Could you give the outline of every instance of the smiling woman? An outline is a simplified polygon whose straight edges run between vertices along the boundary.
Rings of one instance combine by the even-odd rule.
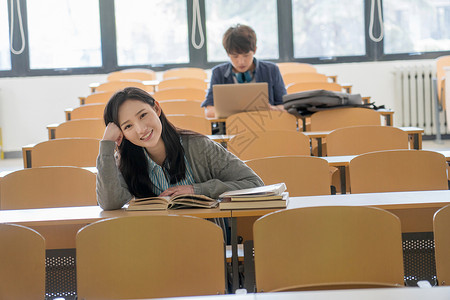
[[[97,161],[97,199],[101,207],[106,210],[120,208],[134,197],[140,198],[160,195],[165,196],[173,196],[181,194],[200,194],[214,198],[226,191],[253,187],[264,185],[260,178],[240,160],[217,143],[202,135],[194,132],[177,128],[168,121],[158,103],[146,92],[137,88],[127,88],[116,93],[106,105],[104,117],[106,128],[100,147],[99,155]],[[118,150],[116,160],[114,154],[116,146]]]

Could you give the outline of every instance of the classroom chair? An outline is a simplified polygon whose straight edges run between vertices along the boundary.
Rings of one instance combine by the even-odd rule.
[[[187,68],[175,68],[169,69],[163,72],[163,79],[174,78],[196,78],[204,80],[207,79],[207,75],[206,71],[200,68],[191,68],[185,67]]]
[[[275,156],[300,155],[310,155],[310,139],[300,132],[283,130],[285,131],[280,131],[272,130],[274,131],[246,132],[232,137],[227,144],[227,149],[242,160],[247,160],[266,157]]]
[[[21,299],[38,300],[45,299],[45,240],[39,233],[29,228],[23,226],[11,224],[0,224],[0,299]]]
[[[111,91],[115,92],[123,89],[127,87],[136,87],[145,90],[148,88],[141,82],[143,81],[127,79],[129,80],[122,80],[110,81],[102,83],[98,86],[95,88],[95,92],[100,92]]]
[[[92,223],[79,231],[76,238],[77,276],[78,299],[134,299],[224,294],[225,290],[224,247],[223,234],[221,228],[213,223],[206,220],[193,217],[168,215],[136,216],[109,219]]]
[[[398,287],[403,286],[403,260],[401,227],[399,218],[387,211],[370,207],[344,206],[323,206],[321,207],[307,207],[280,211],[266,215],[257,220],[254,226],[254,247],[256,284],[257,292],[264,292],[327,289]]]
[[[237,113],[232,115],[227,118],[225,123],[226,129],[226,133],[229,135],[233,135],[248,132],[252,132],[272,130],[288,130],[297,131],[297,118],[291,114],[284,112],[269,110],[254,111]]]
[[[92,171],[77,167],[65,166],[53,166],[51,167],[40,167],[24,169],[12,172],[4,176],[0,181],[0,209],[23,209],[44,208],[97,205],[96,196],[96,175]]]
[[[352,107],[344,108],[325,110],[314,113],[311,116],[311,131],[326,131],[333,130],[339,128],[360,125],[381,125],[381,114],[374,110],[366,108]]]
[[[207,88],[207,83],[204,79],[194,78],[185,78],[181,77],[183,78],[170,78],[162,80],[158,85],[158,90],[161,90],[175,88],[196,88],[206,90]]]
[[[436,212],[433,219],[433,226],[435,249],[436,270],[437,274],[437,279],[438,285],[443,286],[448,286],[450,282],[450,205],[447,205]]]
[[[304,72],[317,72],[317,70],[313,65],[305,63],[291,62],[284,62],[282,63],[277,63],[277,65],[279,69],[281,74],[284,75],[289,73]]]
[[[441,104],[445,107],[445,71],[444,67],[450,67],[450,55],[446,55],[448,56],[442,56],[437,58],[436,60],[437,82],[437,86],[438,98]]]
[[[211,135],[211,122],[203,116],[199,116],[189,115],[178,114],[180,115],[166,115],[167,119],[174,125],[179,128],[184,129],[191,130],[201,134],[207,135]]]
[[[298,72],[294,73],[289,73],[282,75],[285,86],[287,86],[294,83],[307,82],[328,82],[328,77],[325,75],[320,73],[314,72]]]
[[[49,140],[53,139],[66,138],[90,138],[101,139],[103,136],[106,127],[103,119],[97,118],[99,119],[86,119],[74,120],[63,122],[59,124],[46,126],[49,132]]]
[[[179,99],[181,100],[163,100],[158,102],[163,111],[167,115],[173,115],[180,114],[191,115],[195,116],[204,117],[204,108],[200,107],[202,101],[189,100],[185,100]]]
[[[48,166],[65,166],[88,167],[95,167],[99,149],[99,139],[81,138],[64,138],[62,139],[57,139],[41,142],[35,145],[25,146],[22,148],[24,167],[25,168]]]
[[[153,95],[153,99],[154,97],[157,101],[166,100],[174,100],[178,99],[193,100],[199,100],[203,101],[205,98],[206,92],[204,89],[194,88],[170,88],[172,89],[157,90]]]
[[[103,92],[96,92],[91,94],[86,97],[79,97],[80,101],[80,105],[90,104],[101,103],[107,103],[115,92],[116,91],[107,91]]]
[[[410,191],[433,190],[448,190],[447,172],[446,174],[447,164],[444,155],[436,152],[423,150],[389,150],[387,151],[380,151],[363,154],[356,157],[351,160],[349,166],[351,193],[370,193],[391,192]]]
[[[129,80],[134,80],[145,81],[156,80],[156,72],[152,70],[148,69],[138,68],[128,68],[130,69],[126,69],[109,73],[107,76],[107,81]]]
[[[83,119],[96,118],[103,118],[104,111],[106,104],[104,103],[97,103],[93,104],[88,104],[84,105],[74,108],[70,108],[65,110],[66,117],[66,121]]]
[[[305,82],[293,83],[289,84],[286,88],[287,92],[287,94],[291,94],[305,91],[316,90],[324,90],[341,92],[343,91],[343,87],[341,85],[334,82],[325,82],[311,81],[309,82]]]

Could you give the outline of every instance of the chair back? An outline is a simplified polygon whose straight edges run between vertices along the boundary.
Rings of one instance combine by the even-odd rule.
[[[227,144],[227,149],[242,160],[247,160],[266,157],[275,156],[302,155],[310,155],[310,139],[301,133],[294,131],[277,131],[246,132],[232,137]]]
[[[389,212],[377,208],[350,206],[324,206],[283,210],[263,216],[254,223],[254,246],[256,282],[257,292],[268,292],[294,286],[313,286],[322,284],[355,283],[378,283],[390,285],[403,285],[403,261],[401,227],[399,218]]]
[[[208,89],[207,88],[207,83],[204,79],[194,78],[169,78],[161,81],[158,85],[158,90],[161,90],[175,88],[196,88],[204,90]]]
[[[450,65],[450,55],[446,55],[448,56],[442,56],[437,58],[436,61],[437,81],[438,95],[440,100],[442,101],[445,89],[445,72],[444,67],[449,67]],[[446,102],[444,101],[443,101],[444,104]]]
[[[363,108],[356,108],[343,108],[326,110],[317,112],[311,115],[311,131],[326,131],[333,130],[338,128],[361,125],[381,125],[381,115],[376,111],[371,109]]]
[[[174,68],[172,69],[166,70],[163,74],[163,79],[174,78],[196,78],[204,80],[207,79],[207,75],[206,71],[200,68]]]
[[[435,248],[435,252],[436,268],[438,285],[443,286],[449,285],[450,279],[450,205],[447,205],[439,210],[435,213],[433,221],[433,225]]]
[[[192,217],[167,215],[163,216],[149,215],[107,219],[90,224],[79,231],[76,240],[77,274],[78,299],[135,299],[223,294],[225,290],[225,261],[223,236],[221,228],[209,221]]]
[[[291,62],[286,62],[282,63],[276,63],[279,68],[281,74],[283,75],[288,73],[307,72],[317,72],[317,70],[313,65],[305,63]]]
[[[86,119],[93,118],[103,118],[104,111],[106,104],[104,103],[97,103],[95,104],[88,104],[77,107],[73,109],[69,112],[70,114],[70,120]]]
[[[180,115],[166,115],[167,119],[174,125],[179,128],[191,130],[201,134],[207,135],[211,135],[211,122],[203,116],[199,116],[189,115],[178,114]]]
[[[205,109],[200,106],[202,102],[201,101],[187,100],[163,100],[159,102],[160,106],[166,115],[182,114],[203,117],[203,119],[205,115],[204,110]]]
[[[287,94],[289,94],[306,91],[315,90],[324,90],[342,92],[342,86],[336,83],[332,82],[331,82],[309,81],[311,82],[304,82],[292,83],[287,86]]]
[[[134,68],[129,68],[131,69],[126,69],[119,71],[109,73],[107,77],[107,81],[129,80],[136,80],[143,81],[156,80],[156,74],[157,73],[152,70],[148,69]]]
[[[355,155],[376,151],[402,149],[408,149],[408,134],[401,129],[390,126],[372,125],[366,126],[356,126],[340,128],[334,130],[326,136],[327,146],[327,155],[330,156]]]
[[[446,169],[447,165],[445,158],[442,154],[433,151],[417,150],[390,150],[386,151],[380,151],[363,154],[356,157],[350,161],[349,167],[351,190],[352,193],[370,193],[389,192],[412,191],[435,190],[447,190],[448,186]]]
[[[104,119],[81,119],[79,120],[73,120],[64,122],[59,124],[55,129],[55,139],[64,138],[71,138],[75,137],[82,138],[88,138],[101,139],[103,136],[105,128]]]
[[[297,131],[297,118],[290,113],[268,110],[263,111],[259,111],[243,112],[231,115],[226,120],[226,133],[230,135],[240,134],[246,132],[250,132],[274,130],[282,130]]]
[[[82,206],[97,205],[96,196],[96,175],[92,172],[83,168],[64,166],[56,166],[54,167],[48,167],[30,168],[16,171],[4,176],[0,182],[0,209],[23,209],[44,208],[59,207]]]
[[[294,83],[307,82],[328,82],[328,77],[325,75],[320,73],[314,72],[299,72],[295,73],[288,73],[283,75],[283,80],[286,86]]]
[[[45,299],[45,259],[45,240],[39,233],[29,228],[23,226],[10,224],[0,224],[0,299],[34,299],[38,300]]]
[[[174,100],[178,99],[193,100],[202,100],[202,102],[205,98],[206,92],[204,89],[192,88],[170,88],[172,89],[167,89],[156,91],[153,95],[154,98],[159,101],[164,100]]]
[[[115,92],[116,91],[107,91],[103,92],[96,92],[89,95],[84,99],[82,105],[86,104],[103,103],[107,103]]]
[[[96,92],[110,91],[115,92],[119,90],[121,90],[127,87],[136,87],[141,89],[146,90],[146,86],[141,82],[143,81],[127,79],[129,80],[122,80],[110,81],[102,83],[97,87],[95,89]]]
[[[42,142],[35,145],[29,150],[31,155],[31,163],[30,167],[57,166],[95,167],[99,149],[99,139],[81,138],[64,138],[62,139],[56,139]],[[25,152],[24,158],[26,161],[27,155]]]
[[[268,157],[249,160],[245,162],[263,181],[267,185],[283,182],[286,184],[290,197],[321,195],[330,195],[330,178],[329,167],[327,161],[319,157],[305,156],[278,156],[276,157]]]

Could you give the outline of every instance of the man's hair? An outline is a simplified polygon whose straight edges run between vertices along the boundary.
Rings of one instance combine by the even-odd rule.
[[[257,40],[255,31],[250,27],[246,25],[237,24],[236,26],[230,28],[224,33],[222,42],[227,54],[242,54],[247,53],[251,51],[256,52],[256,44]]]

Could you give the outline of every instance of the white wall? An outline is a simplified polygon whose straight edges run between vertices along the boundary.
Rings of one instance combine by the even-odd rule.
[[[90,93],[89,84],[93,82],[101,82],[106,80],[106,75],[79,75],[75,76],[63,76],[8,78],[0,78],[0,126],[3,132],[3,151],[21,151],[21,147],[28,144],[37,143],[48,139],[47,125],[65,121],[64,109],[79,106],[79,96],[85,96]],[[376,105],[384,105],[398,112],[399,108],[395,106],[395,89],[393,71],[396,66],[413,65],[417,64],[424,65],[434,64],[434,60],[421,60],[416,61],[373,62],[324,65],[317,65],[318,72],[328,75],[338,75],[338,83],[348,83],[353,85],[352,92],[359,93],[363,96],[371,96]]]

